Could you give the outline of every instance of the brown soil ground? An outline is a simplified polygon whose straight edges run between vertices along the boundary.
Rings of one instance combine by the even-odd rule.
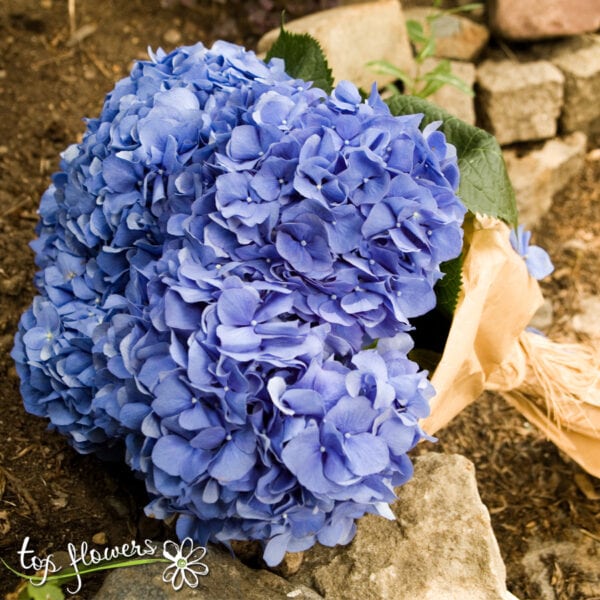
[[[97,533],[112,545],[164,534],[160,523],[143,518],[144,491],[124,466],[104,464],[93,457],[77,455],[60,436],[47,431],[45,422],[24,413],[18,389],[18,380],[9,354],[18,319],[33,297],[33,257],[27,243],[33,238],[38,201],[57,165],[59,152],[84,132],[82,117],[98,115],[103,97],[128,70],[132,59],[146,57],[146,46],[166,48],[200,40],[208,45],[221,37],[253,48],[260,34],[278,23],[282,7],[290,17],[336,4],[317,0],[286,2],[279,0],[198,0],[192,7],[174,2],[166,9],[156,0],[77,0],[77,32],[90,34],[70,45],[71,30],[66,0],[0,0],[0,380],[0,556],[14,565],[23,539],[28,535],[38,554],[64,550],[69,542],[91,541]],[[486,395],[456,419],[440,436],[440,442],[431,450],[463,453],[475,463],[483,502],[490,508],[494,529],[507,566],[509,588],[522,600],[539,597],[539,591],[527,577],[519,561],[534,540],[566,540],[574,528],[600,540],[600,503],[592,499],[597,480],[586,478],[581,470],[496,396]],[[563,338],[574,338],[569,325],[581,292],[598,293],[600,253],[600,162],[589,157],[583,173],[556,202],[537,239],[549,250],[558,269],[545,288],[555,307],[554,333]],[[549,558],[548,575],[560,600],[581,598],[581,572],[562,573]],[[0,567],[0,597],[14,589],[18,579]],[[91,598],[101,581],[101,577],[86,582],[80,598]]]

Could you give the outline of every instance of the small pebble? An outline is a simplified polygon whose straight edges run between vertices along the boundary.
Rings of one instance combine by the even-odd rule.
[[[600,159],[600,148],[595,148],[591,150],[587,154],[586,158],[590,161],[599,161]]]
[[[24,273],[18,273],[7,278],[0,278],[0,293],[2,293],[11,296],[18,296],[21,292],[23,288],[26,283],[27,275]]]
[[[107,534],[104,532],[99,532],[95,534],[94,534],[92,538],[92,542],[99,545],[103,545],[107,544],[108,540]]]
[[[85,65],[83,69],[83,75],[84,79],[89,80],[93,80],[96,76],[96,72],[94,68],[88,65]]]
[[[304,556],[304,552],[287,552],[283,560],[274,571],[285,578],[289,577],[297,573],[300,569],[302,565]]]
[[[171,28],[166,31],[163,35],[164,41],[170,44],[176,45],[180,42],[182,38],[181,33],[177,29]]]
[[[72,566],[71,557],[68,552],[61,550],[52,553],[52,560],[57,567],[63,568],[67,568]]]
[[[0,337],[0,352],[9,352],[14,344],[14,336],[11,334],[5,334]]]

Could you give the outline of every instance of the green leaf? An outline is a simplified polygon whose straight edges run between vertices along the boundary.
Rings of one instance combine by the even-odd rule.
[[[25,587],[21,588],[19,593],[17,597],[17,600],[31,600],[31,598],[27,590],[27,586],[23,586]]]
[[[444,10],[442,14],[445,15],[450,15],[459,13],[464,12],[470,12],[484,8],[484,3],[476,2],[460,6],[447,9]]]
[[[447,74],[451,72],[451,62],[447,59],[443,59],[438,62],[432,69],[422,77],[426,79],[435,76],[440,75]]]
[[[312,81],[314,86],[320,88],[329,94],[333,88],[333,77],[322,49],[318,41],[308,34],[296,34],[286,31],[282,25],[279,36],[267,54],[266,60],[276,57],[283,59],[285,63],[285,71],[292,77],[308,81]]]
[[[28,583],[27,588],[27,592],[32,600],[64,600],[65,596],[60,588],[48,582],[41,586],[35,586],[31,583]]]
[[[502,219],[510,225],[517,227],[517,211],[514,191],[510,182],[500,147],[496,139],[488,132],[466,123],[440,108],[420,98],[412,96],[397,95],[387,101],[391,111],[394,115],[424,113],[423,125],[436,121],[442,121],[441,129],[449,142],[457,148],[460,183],[458,193],[466,208],[473,213],[478,213]]]
[[[422,76],[422,78],[426,83],[425,87],[419,92],[418,96],[423,98],[427,97],[445,85],[452,85],[469,96],[473,96],[474,94],[471,88],[462,80],[451,72],[451,63],[447,60],[441,60],[432,70]]]
[[[417,96],[423,98],[427,98],[433,94],[445,85],[443,81],[439,80],[435,78],[428,79],[424,87],[423,87],[414,94]]]
[[[434,36],[429,33],[425,33],[423,26],[419,21],[410,19],[406,21],[406,24],[408,36],[413,45],[420,47],[415,58],[416,62],[420,63],[435,53],[435,49],[436,41]]]
[[[450,72],[451,66],[448,60],[442,60],[431,70],[422,76],[422,79],[425,84],[423,88],[416,95],[422,98],[425,98],[433,94],[447,83],[446,78]]]
[[[462,263],[463,265],[462,255],[452,260],[446,262],[441,265],[441,269],[444,274],[443,278],[436,283],[435,290],[437,301],[436,309],[440,311],[446,318],[452,319],[457,303],[459,294],[462,287]]]
[[[375,60],[367,63],[367,66],[371,68],[374,72],[391,76],[403,83],[406,88],[412,89],[415,83],[413,78],[407,73],[386,60]]]
[[[423,47],[418,53],[415,59],[418,63],[422,63],[426,59],[434,56],[436,47],[436,40],[435,36],[431,35],[426,41]]]
[[[472,89],[461,79],[455,75],[451,73],[444,73],[440,74],[436,74],[433,79],[437,82],[439,82],[443,85],[450,85],[458,89],[462,92],[468,96],[473,97],[474,93]]]
[[[415,44],[426,44],[430,38],[424,34],[424,30],[420,22],[412,19],[406,21],[407,34],[411,42]]]

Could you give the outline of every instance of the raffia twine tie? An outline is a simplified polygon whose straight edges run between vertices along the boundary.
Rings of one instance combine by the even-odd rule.
[[[600,477],[600,348],[597,343],[563,343],[555,342],[543,336],[526,330],[519,337],[508,357],[486,381],[486,389],[498,392],[511,404],[537,426],[556,444],[593,475]]]

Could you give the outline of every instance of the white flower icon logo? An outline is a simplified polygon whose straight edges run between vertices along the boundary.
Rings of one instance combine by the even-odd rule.
[[[201,546],[195,547],[191,538],[187,537],[182,541],[180,545],[172,541],[166,541],[163,545],[163,556],[173,562],[164,570],[162,578],[165,583],[171,583],[175,591],[179,591],[183,586],[184,583],[191,588],[196,588],[199,583],[199,576],[203,576],[207,575],[209,570],[208,566],[200,561],[206,555],[206,548]]]

